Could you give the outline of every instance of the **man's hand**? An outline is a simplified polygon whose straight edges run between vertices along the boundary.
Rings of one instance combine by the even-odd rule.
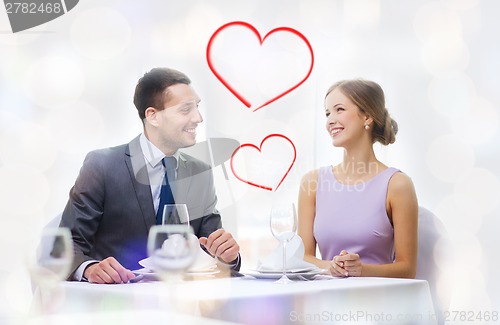
[[[116,259],[112,257],[108,257],[102,261],[97,263],[92,264],[86,267],[84,272],[84,276],[89,282],[94,283],[105,284],[126,283],[130,280],[134,279],[135,275],[131,271],[124,268]]]
[[[200,237],[199,242],[207,249],[209,253],[226,263],[230,263],[235,260],[238,256],[239,250],[239,246],[231,234],[223,229],[219,229],[211,233],[208,237]]]

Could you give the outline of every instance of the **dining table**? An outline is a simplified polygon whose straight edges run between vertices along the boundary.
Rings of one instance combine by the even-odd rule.
[[[319,274],[312,277],[296,277],[292,283],[284,284],[275,283],[275,278],[255,276],[255,272],[247,272],[243,269],[241,276],[209,276],[189,277],[179,281],[159,281],[153,278],[146,278],[136,283],[110,284],[94,284],[86,282],[65,281],[50,290],[37,288],[34,293],[33,308],[39,311],[39,315],[50,315],[50,317],[71,317],[71,315],[100,315],[104,314],[121,315],[125,313],[155,313],[162,316],[155,317],[156,323],[163,325],[166,315],[184,315],[204,320],[208,323],[265,324],[438,324],[428,284],[425,280],[391,278],[359,277],[340,278]]]

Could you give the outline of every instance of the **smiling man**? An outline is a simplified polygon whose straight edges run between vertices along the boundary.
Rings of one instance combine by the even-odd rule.
[[[210,166],[177,150],[196,144],[196,128],[203,120],[198,108],[200,98],[190,84],[190,79],[181,72],[166,68],[154,68],[139,80],[135,90],[134,102],[145,131],[129,143],[115,147],[93,151],[88,154],[70,195],[59,226],[71,228],[75,256],[70,280],[85,281],[96,283],[123,283],[135,278],[131,270],[140,268],[138,262],[147,256],[147,238],[150,227],[158,223],[161,212],[163,190],[166,183],[175,203],[185,203],[189,209],[190,223],[202,246],[222,263],[236,270],[240,267],[239,247],[232,235],[222,229],[221,218],[216,208],[217,199]]]

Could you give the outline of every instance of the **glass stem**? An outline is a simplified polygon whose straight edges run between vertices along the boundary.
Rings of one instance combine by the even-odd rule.
[[[285,278],[286,274],[286,247],[287,243],[285,240],[283,243],[283,275]]]

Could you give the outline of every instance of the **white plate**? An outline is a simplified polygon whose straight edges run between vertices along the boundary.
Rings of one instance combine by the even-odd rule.
[[[216,268],[214,269],[194,270],[190,270],[186,272],[187,274],[200,275],[211,275],[219,273],[221,271],[220,270]],[[151,270],[146,268],[142,268],[142,269],[133,270],[132,272],[137,275],[143,275],[147,278],[156,278],[156,274],[155,272]]]
[[[278,279],[284,274],[281,272],[261,272],[254,270],[245,270],[240,273],[252,276],[256,278],[263,279]],[[316,275],[320,274],[326,270],[317,268],[316,269],[310,270],[303,272],[287,272],[286,275],[291,279],[300,279],[303,277],[307,279],[312,279]]]
[[[155,273],[149,269],[143,268],[144,269],[132,270],[132,273],[138,277],[135,281],[131,280],[134,282],[141,281],[157,281],[158,279]]]
[[[201,273],[212,272],[217,269],[217,265],[215,261],[216,260],[210,259],[208,264],[206,260],[205,259],[204,263],[199,263],[197,266],[196,262],[188,271],[190,273]],[[149,257],[137,262],[146,269],[153,270],[154,270],[154,266],[151,259]]]
[[[290,273],[302,273],[312,271],[317,269],[317,267],[306,267],[304,268],[299,268],[289,269],[285,272]],[[274,269],[275,270],[267,269],[261,269],[263,268],[256,270],[251,270],[253,271],[261,273],[282,273],[282,270],[278,270]]]
[[[141,268],[143,269],[132,270],[132,274],[133,273],[137,275],[150,275],[155,273],[151,270],[146,268]]]

